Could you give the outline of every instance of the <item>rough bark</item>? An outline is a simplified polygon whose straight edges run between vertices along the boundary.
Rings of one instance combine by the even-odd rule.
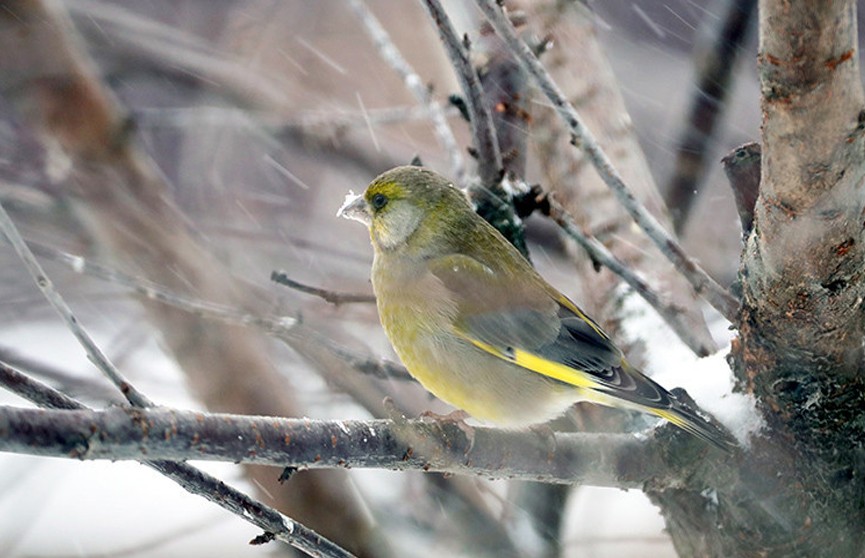
[[[761,180],[752,229],[743,252],[741,272],[743,307],[733,354],[734,371],[743,389],[757,396],[770,429],[756,437],[748,454],[729,470],[731,483],[707,504],[697,492],[669,488],[647,492],[661,506],[677,549],[684,556],[861,556],[865,518],[863,468],[865,429],[865,399],[861,368],[863,283],[862,278],[863,179],[862,94],[858,65],[855,2],[780,2],[765,0],[760,3],[760,66],[763,116]]]

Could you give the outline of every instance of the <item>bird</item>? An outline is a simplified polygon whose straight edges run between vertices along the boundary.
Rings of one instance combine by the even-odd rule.
[[[336,215],[367,225],[374,253],[371,280],[381,324],[394,349],[409,373],[433,395],[482,422],[506,428],[522,428],[543,424],[559,416],[579,400],[650,413],[728,452],[736,445],[732,436],[694,411],[631,364],[602,328],[567,297],[550,285],[502,235],[475,212],[466,195],[443,176],[419,166],[400,166],[384,172],[372,181],[362,195],[349,194]]]

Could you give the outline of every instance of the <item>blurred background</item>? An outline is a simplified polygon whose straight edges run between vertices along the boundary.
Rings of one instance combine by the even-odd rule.
[[[376,174],[419,156],[425,165],[447,175],[453,170],[422,107],[380,55],[349,3],[335,0],[66,0],[48,3],[52,14],[72,26],[61,33],[100,85],[111,92],[144,178],[122,171],[100,175],[100,192],[86,190],[95,183],[87,156],[65,157],[45,118],[32,117],[32,93],[21,93],[11,59],[36,56],[24,40],[13,39],[23,2],[5,3],[3,89],[0,99],[0,199],[28,240],[48,248],[39,255],[49,275],[109,356],[139,388],[160,404],[185,408],[329,418],[384,417],[381,401],[391,395],[407,413],[448,410],[410,381],[359,374],[356,361],[397,360],[379,327],[374,304],[335,305],[270,281],[271,271],[282,270],[294,281],[332,291],[372,294],[368,278],[372,254],[364,228],[334,216],[347,191],[360,192]],[[299,486],[270,483],[279,473],[210,464],[203,467],[273,505],[297,506],[297,517],[365,556],[675,556],[658,513],[641,493],[578,486],[551,491],[526,483],[356,470]],[[248,546],[257,529],[182,490],[137,463],[83,463],[0,455],[0,551],[4,556],[260,556],[286,553],[276,545]],[[748,3],[725,0],[682,0],[572,3],[536,0],[513,4],[527,12],[526,38],[549,41],[546,56],[575,61],[558,69],[579,83],[592,85],[593,76],[579,74],[581,50],[569,48],[588,32],[596,40],[627,108],[612,124],[637,138],[652,181],[664,196],[676,173],[677,149],[691,126],[690,107],[700,95],[698,76],[730,11]],[[724,107],[707,142],[705,175],[694,186],[685,218],[674,215],[684,245],[723,286],[734,282],[742,230],[719,159],[737,146],[760,137],[754,15],[749,30],[725,60],[732,68]],[[41,297],[9,246],[0,242],[0,357],[94,406],[120,402]],[[366,3],[443,108],[471,171],[469,126],[446,100],[460,88],[434,26],[420,2],[372,0]],[[280,340],[253,329],[201,326],[140,298],[126,285],[77,271],[60,260],[58,249],[186,294],[258,315],[299,319],[303,326]],[[533,261],[553,284],[582,304],[587,297],[586,258],[539,215],[526,222]],[[98,203],[118,194],[123,181],[151,186],[174,213],[171,222],[136,197],[123,209]],[[525,181],[552,188],[542,132],[527,126]],[[482,16],[473,3],[451,0],[444,3],[457,28],[479,42]],[[219,347],[242,343],[245,357],[218,372]],[[531,124],[549,119],[552,110],[534,93]],[[68,105],[56,119],[88,119],[87,106]],[[197,281],[186,268],[199,257],[210,268]],[[142,230],[124,214],[131,210],[144,212]],[[28,65],[41,79],[55,71],[33,64]],[[334,509],[344,510],[347,520],[329,524]],[[3,404],[27,404],[0,390]],[[564,174],[567,188],[580,189],[579,181]],[[718,321],[703,308],[714,330]]]

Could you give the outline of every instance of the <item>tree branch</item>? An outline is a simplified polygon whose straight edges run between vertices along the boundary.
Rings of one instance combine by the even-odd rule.
[[[757,143],[751,142],[738,147],[721,159],[724,170],[733,193],[742,229],[743,238],[747,239],[753,228],[753,223],[755,207],[759,194],[761,176],[761,146]]]
[[[458,147],[453,132],[448,124],[442,107],[433,100],[430,90],[423,83],[420,77],[402,55],[380,23],[363,0],[346,0],[360,20],[373,41],[381,56],[399,75],[409,90],[425,108],[432,123],[435,134],[440,144],[449,156],[454,180],[459,187],[465,188],[467,184],[465,163]]]
[[[298,325],[297,320],[287,317],[268,317],[245,313],[237,309],[179,294],[146,279],[132,276],[93,262],[82,256],[72,254],[32,241],[27,241],[28,246],[36,254],[67,266],[76,272],[90,275],[130,289],[147,299],[156,301],[205,319],[236,326],[256,328],[267,334],[287,342],[290,347],[296,344],[292,337]],[[387,360],[367,357],[357,354],[310,330],[305,330],[304,337],[308,340],[315,335],[316,342],[341,359],[357,372],[379,378],[415,382],[404,367]],[[320,295],[315,287],[301,286],[312,290],[311,294],[319,294],[322,298],[347,296],[352,298],[351,302],[374,302],[374,297],[364,301],[365,295],[345,294],[322,290]]]
[[[301,524],[281,514],[276,510],[264,505],[213,477],[187,464],[161,460],[150,460],[143,454],[139,460],[177,483],[188,492],[202,497],[264,530],[266,534],[262,540],[274,538],[297,548],[314,557],[349,558],[353,555]],[[29,409],[35,413],[92,413],[86,406],[46,385],[36,381],[0,362],[0,385],[40,406],[51,410],[47,411]],[[11,423],[7,423],[0,412],[0,438],[4,439],[12,433]],[[26,433],[27,424],[20,424]]]
[[[705,272],[660,225],[631,192],[598,144],[591,132],[583,125],[579,115],[562,93],[531,50],[518,36],[502,10],[493,0],[475,0],[493,27],[552,103],[573,134],[573,144],[584,151],[608,186],[612,189],[622,205],[662,252],[688,280],[696,292],[702,296],[720,313],[731,322],[735,321],[739,305],[737,300]]]
[[[89,360],[115,385],[131,404],[141,407],[148,407],[154,404],[126,380],[121,373],[100,349],[92,338],[74,316],[71,309],[55,288],[50,280],[21,236],[2,204],[0,202],[0,228],[11,244],[32,278],[49,303],[59,315],[84,349]]]
[[[300,283],[289,278],[286,272],[282,271],[273,271],[271,274],[271,281],[288,287],[298,291],[318,297],[328,302],[337,306],[349,303],[375,303],[375,296],[366,294],[346,293],[337,292],[307,285]]]
[[[478,172],[482,187],[497,193],[502,176],[502,160],[490,111],[484,100],[484,93],[476,71],[469,58],[466,45],[459,39],[448,15],[438,0],[424,0],[424,4],[438,31],[439,35],[458,78],[465,98],[470,117],[470,123],[478,156]]]
[[[755,331],[769,347],[784,347],[773,352],[784,361],[812,376],[812,367],[832,369],[832,377],[842,371],[862,375],[862,302],[865,297],[862,263],[865,258],[862,229],[865,194],[861,186],[865,177],[865,106],[858,61],[855,2],[837,0],[833,2],[781,4],[763,1],[760,5],[761,36],[759,62],[762,96],[762,178],[754,218],[754,233],[749,237],[743,258],[744,307]],[[755,386],[759,395],[775,398],[777,378],[772,376]]]
[[[477,207],[477,212],[494,227],[528,259],[529,255],[524,236],[524,226],[515,213],[510,194],[502,184],[504,172],[501,150],[487,97],[478,74],[468,55],[469,44],[467,34],[461,42],[448,15],[438,0],[424,0],[424,4],[438,30],[439,35],[459,80],[468,111],[478,165],[479,184],[471,184],[467,190]]]
[[[707,356],[714,351],[714,347],[705,345],[702,341],[702,337],[683,319],[682,309],[663,299],[647,282],[613,254],[595,237],[581,231],[574,220],[556,200],[549,200],[549,216],[559,227],[588,253],[593,262],[605,266],[618,276],[650,305],[655,309],[662,318],[687,346],[698,356]]]
[[[216,300],[251,313],[268,311],[267,300],[260,289],[237,278],[189,226],[189,221],[171,200],[170,188],[158,167],[136,142],[128,121],[112,92],[104,86],[61,4],[44,0],[17,0],[5,3],[0,13],[4,26],[0,38],[0,65],[5,69],[0,89],[22,118],[51,146],[51,155],[64,163],[63,194],[89,232],[95,247],[119,269],[148,278],[175,291],[208,300]],[[266,414],[304,415],[302,406],[266,354],[265,340],[255,332],[220,323],[204,321],[197,316],[146,299],[141,301],[189,380],[190,387],[210,408]],[[295,476],[286,490],[280,490],[270,471],[248,467],[248,471],[265,492],[269,490],[287,512],[359,553],[385,554],[388,545],[361,504],[358,493],[344,490],[340,470]]]
[[[627,434],[556,434],[554,441],[534,432],[519,432],[472,426],[468,435],[461,424],[445,421],[328,421],[204,413],[161,408],[142,409],[113,407],[103,411],[81,410],[48,411],[0,406],[0,451],[80,459],[140,460],[149,458],[169,461],[210,460],[304,468],[373,468],[435,472],[558,483],[576,483],[637,489],[647,482],[663,482],[670,471],[655,440]]]

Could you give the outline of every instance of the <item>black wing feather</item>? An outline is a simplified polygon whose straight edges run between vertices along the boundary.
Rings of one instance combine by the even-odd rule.
[[[533,349],[537,354],[551,360],[582,371],[592,376],[595,381],[616,397],[639,405],[667,409],[671,408],[673,403],[669,394],[660,386],[640,373],[636,373],[626,362],[621,352],[595,324],[588,322],[568,307],[560,304],[558,313],[561,325],[557,338],[552,343]]]

